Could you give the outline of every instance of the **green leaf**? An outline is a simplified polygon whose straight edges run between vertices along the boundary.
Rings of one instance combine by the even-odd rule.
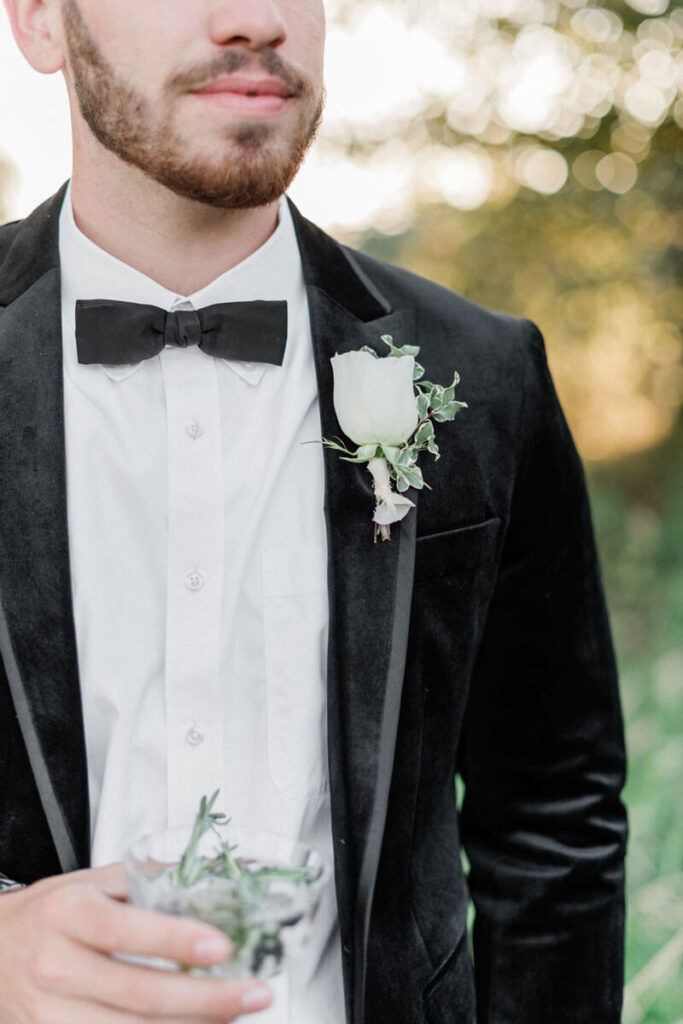
[[[410,345],[400,346],[396,346],[393,341],[393,336],[389,335],[382,335],[381,340],[390,348],[390,355],[395,357],[410,356],[416,358],[420,351],[420,347]]]
[[[440,457],[440,453],[439,448],[434,439],[431,439],[428,444],[428,451],[434,456],[437,461]]]
[[[434,427],[432,422],[429,420],[421,424],[415,436],[414,441],[415,445],[424,445],[434,438]]]
[[[413,381],[419,380],[424,375],[425,371],[423,366],[416,361],[414,365],[413,377]]]
[[[218,824],[225,824],[228,820],[224,814],[211,811],[219,793],[217,789],[208,800],[205,795],[201,798],[199,808],[187,846],[177,868],[177,878],[180,885],[190,886],[200,878],[205,870],[206,858],[197,857],[197,847],[203,835]]]
[[[391,355],[395,355],[398,351],[397,347],[393,344],[393,336],[389,335],[382,335],[381,340],[389,347]]]
[[[443,403],[444,388],[439,385],[433,385],[429,396],[430,406],[432,410],[440,409]]]
[[[418,417],[420,422],[426,418],[429,408],[429,395],[421,391],[420,392],[417,398]]]
[[[417,489],[421,489],[425,486],[421,470],[416,466],[412,467],[401,467],[397,470],[398,474],[398,489],[402,492],[408,489],[408,487],[413,487]]]
[[[453,420],[456,414],[457,410],[454,403],[444,406],[434,413],[434,420],[439,423],[441,423]]]
[[[450,387],[444,390],[443,401],[444,405],[451,403],[455,400],[455,392],[454,387]]]
[[[361,347],[360,351],[369,354],[378,359],[380,358],[379,354],[370,346],[365,345]]]
[[[399,459],[398,457],[397,467],[411,467],[417,462],[418,452],[414,446],[410,445],[411,446],[405,446],[400,450]]]
[[[451,386],[456,387],[460,382],[460,376],[458,372],[454,370],[453,385]]]
[[[458,412],[463,408],[467,408],[467,404],[453,400],[453,401],[443,405],[439,410],[434,413],[434,419],[438,422],[444,422],[453,420]]]
[[[352,456],[356,453],[348,448],[343,443],[335,441],[336,440],[323,439],[322,444],[330,449],[344,453],[345,455]]]
[[[376,456],[378,448],[378,444],[369,444],[360,446],[357,451],[357,455],[358,461],[364,461],[372,459]]]
[[[383,446],[381,448],[383,455],[390,465],[395,466],[398,461],[402,449],[390,446]]]

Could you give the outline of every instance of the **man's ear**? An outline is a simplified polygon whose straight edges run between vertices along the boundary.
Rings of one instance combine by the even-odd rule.
[[[45,74],[55,73],[63,68],[65,61],[65,51],[60,4],[60,0],[4,0],[14,37],[22,53],[29,63],[38,71]]]

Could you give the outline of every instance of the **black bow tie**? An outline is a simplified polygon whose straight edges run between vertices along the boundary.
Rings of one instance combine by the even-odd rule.
[[[167,345],[181,346],[198,345],[206,354],[226,359],[282,365],[286,343],[288,319],[286,301],[251,301],[216,304],[196,310],[168,312],[156,306],[108,300],[77,300],[76,305],[76,337],[79,363],[112,365],[137,363],[157,355]]]

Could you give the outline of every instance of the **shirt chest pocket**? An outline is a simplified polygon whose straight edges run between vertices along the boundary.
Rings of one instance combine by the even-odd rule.
[[[264,650],[266,681],[268,763],[272,781],[283,794],[295,799],[311,798],[328,791],[326,697],[328,631],[327,565],[324,547],[310,546],[266,550],[263,555]]]

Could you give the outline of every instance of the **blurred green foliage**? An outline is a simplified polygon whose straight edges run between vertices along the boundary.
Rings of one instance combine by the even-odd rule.
[[[629,901],[625,1024],[679,1024],[683,1019],[683,816],[681,812],[683,760],[683,416],[665,442],[651,450],[592,468],[589,477],[594,515],[621,674],[630,765],[626,793],[631,829],[628,863]]]

